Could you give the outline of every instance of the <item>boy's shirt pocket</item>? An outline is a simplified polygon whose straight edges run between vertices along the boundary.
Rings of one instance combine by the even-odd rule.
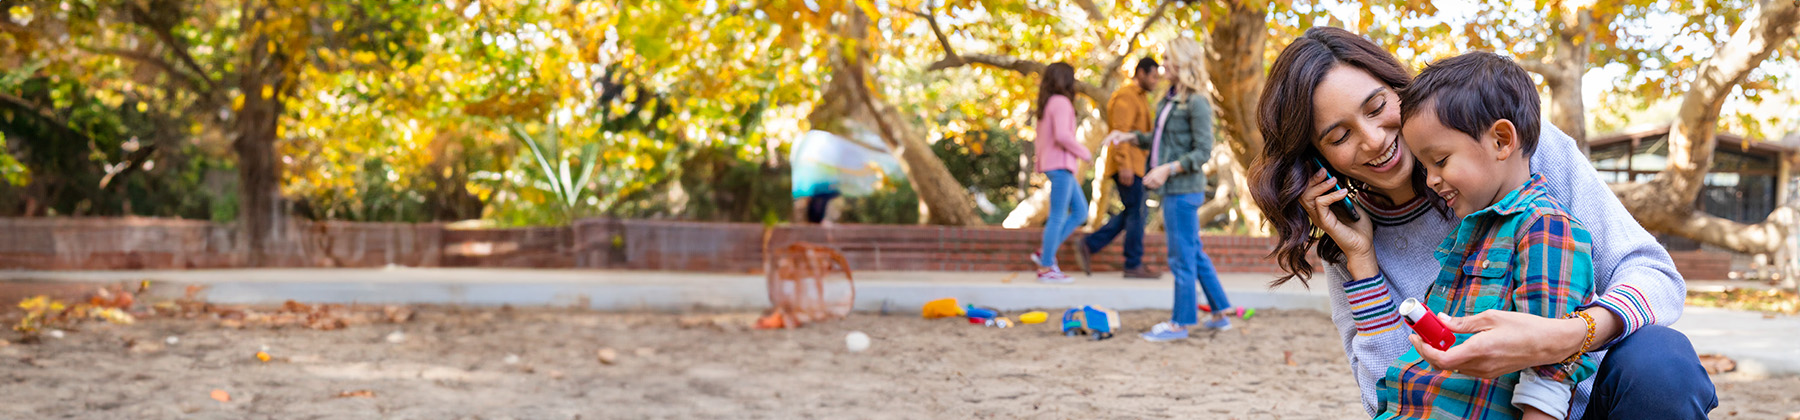
[[[1513,273],[1513,250],[1495,247],[1463,257],[1461,272],[1448,284],[1439,284],[1428,299],[1428,306],[1440,308],[1449,315],[1460,317],[1473,315],[1489,310],[1513,310],[1510,297],[1515,285]]]

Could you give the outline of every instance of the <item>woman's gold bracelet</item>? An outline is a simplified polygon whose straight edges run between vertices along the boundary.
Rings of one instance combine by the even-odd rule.
[[[1578,351],[1561,362],[1563,364],[1569,364],[1578,361],[1581,356],[1586,353],[1591,346],[1595,337],[1596,331],[1596,326],[1595,322],[1591,316],[1583,311],[1579,310],[1564,316],[1570,318],[1580,317],[1585,321],[1587,329],[1586,335]]]

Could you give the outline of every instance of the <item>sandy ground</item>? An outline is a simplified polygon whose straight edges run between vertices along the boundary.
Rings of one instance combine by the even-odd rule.
[[[1325,314],[1311,311],[1264,311],[1230,331],[1174,343],[1148,343],[1130,334],[1100,342],[1062,336],[1048,324],[999,329],[971,326],[959,320],[859,314],[845,320],[786,331],[746,330],[753,314],[627,314],[555,309],[421,308],[411,323],[362,325],[334,331],[221,327],[213,320],[150,319],[131,325],[84,324],[84,330],[33,344],[13,343],[0,349],[0,418],[356,419],[361,418],[601,419],[624,418],[1123,418],[1294,419],[1363,417],[1342,351]],[[1722,403],[1713,418],[1784,418],[1800,409],[1800,378],[1761,379],[1718,377]],[[1127,312],[1124,330],[1139,331],[1168,316],[1167,312]],[[857,329],[875,338],[870,350],[856,354],[845,350],[844,334]],[[595,353],[607,347],[619,354],[612,365],[600,363]],[[211,398],[214,389],[229,393],[229,403]],[[264,345],[273,359],[267,363],[255,359]]]

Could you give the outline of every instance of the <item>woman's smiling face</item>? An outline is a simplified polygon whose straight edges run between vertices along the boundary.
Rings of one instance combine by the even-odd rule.
[[[1398,95],[1388,86],[1361,69],[1339,64],[1325,74],[1313,92],[1315,134],[1314,143],[1328,163],[1340,173],[1363,182],[1395,202],[1406,202],[1414,197],[1411,175],[1415,162],[1400,136],[1401,124]]]

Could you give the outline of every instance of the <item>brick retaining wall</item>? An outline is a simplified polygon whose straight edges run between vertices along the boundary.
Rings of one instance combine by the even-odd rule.
[[[761,272],[763,246],[779,248],[800,240],[835,247],[843,253],[854,270],[1025,271],[1032,269],[1026,256],[1038,247],[1042,230],[888,225],[841,225],[834,227],[645,220],[585,219],[565,227],[458,229],[438,224],[299,222],[278,245],[273,265],[292,267],[377,267],[390,264],[420,267],[588,268],[730,272]],[[148,218],[0,218],[0,269],[73,270],[227,268],[241,266],[246,259],[234,228],[203,221]],[[1219,272],[1275,273],[1279,270],[1268,256],[1276,241],[1272,238],[1202,235],[1206,251]],[[1692,279],[1720,279],[1730,270],[1731,255],[1717,252],[1672,252],[1679,270]],[[1164,236],[1153,231],[1146,235],[1144,263],[1158,270],[1167,270]],[[1123,266],[1122,237],[1094,257],[1096,271],[1117,271]],[[1074,247],[1085,235],[1077,233],[1059,251],[1058,259],[1066,270],[1074,270]]]

